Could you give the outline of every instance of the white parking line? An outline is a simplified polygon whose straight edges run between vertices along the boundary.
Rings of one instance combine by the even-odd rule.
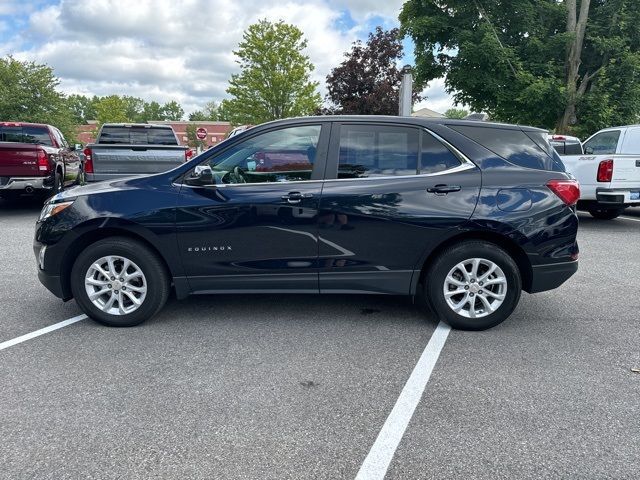
[[[356,480],[366,480],[383,479],[398,446],[427,385],[428,381],[451,329],[447,324],[440,322],[437,327],[412,372],[377,438],[357,474]]]
[[[83,314],[49,326],[7,341],[0,343],[0,351],[31,339],[56,330],[88,318],[86,315]]]
[[[640,219],[639,218],[635,218],[623,217],[622,216],[618,218],[625,220],[629,220],[633,221],[640,222]]]

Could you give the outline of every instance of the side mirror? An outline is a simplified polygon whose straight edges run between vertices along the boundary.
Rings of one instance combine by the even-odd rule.
[[[584,148],[584,153],[590,155],[591,155],[595,152],[594,151],[593,147],[589,146],[585,147]]]
[[[193,184],[202,185],[208,185],[214,183],[213,172],[209,165],[199,165],[194,168],[193,175],[189,179],[189,183]]]

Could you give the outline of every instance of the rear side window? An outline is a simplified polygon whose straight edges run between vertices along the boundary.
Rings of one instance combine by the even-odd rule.
[[[167,128],[123,127],[103,127],[100,137],[99,143],[108,144],[126,144],[163,145],[178,145],[177,141],[172,129]]]
[[[461,163],[457,156],[452,153],[447,147],[434,137],[428,133],[424,132],[422,136],[422,147],[421,154],[420,173],[424,174],[435,173],[459,166]]]
[[[588,154],[615,154],[620,136],[620,130],[613,130],[596,134],[596,135],[584,143],[584,151]]]
[[[342,125],[340,131],[340,148],[338,178],[362,178],[382,176],[409,175],[416,175],[418,167],[418,154],[419,132],[416,128],[376,125]]]
[[[620,154],[636,155],[640,154],[640,128],[629,128],[626,132]]]
[[[466,136],[511,163],[522,167],[541,170],[547,170],[564,171],[565,169],[556,151],[549,145],[546,132],[530,131],[492,127],[483,127],[460,125],[449,125],[450,128]]]

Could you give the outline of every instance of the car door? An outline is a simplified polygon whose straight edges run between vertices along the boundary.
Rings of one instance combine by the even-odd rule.
[[[320,204],[319,225],[319,280],[321,292],[371,292],[401,294],[409,294],[412,276],[420,269],[424,254],[442,241],[444,233],[461,225],[470,218],[477,202],[480,189],[480,171],[476,166],[429,131],[411,125],[363,123],[344,123],[334,126],[327,163],[327,176]]]
[[[198,292],[295,290],[301,292],[318,292],[317,256],[318,252],[317,227],[318,208],[322,189],[322,178],[328,145],[330,124],[326,122],[307,123],[303,122],[275,127],[255,128],[233,141],[225,148],[217,149],[184,177],[176,220],[176,227],[179,249],[192,291]]]

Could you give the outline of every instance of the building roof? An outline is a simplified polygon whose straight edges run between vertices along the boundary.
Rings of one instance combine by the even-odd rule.
[[[418,117],[440,118],[444,118],[444,115],[440,113],[425,107],[418,110],[412,113],[411,116]]]

